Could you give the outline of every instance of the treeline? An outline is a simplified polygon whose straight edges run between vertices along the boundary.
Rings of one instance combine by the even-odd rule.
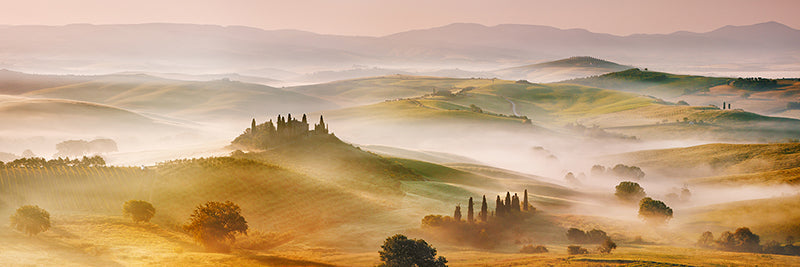
[[[739,78],[734,81],[730,84],[735,87],[747,90],[762,91],[774,89],[780,86],[777,80],[758,77],[754,78]]]
[[[498,237],[503,236],[511,231],[520,231],[520,225],[528,218],[535,213],[536,209],[528,201],[526,189],[521,199],[516,193],[512,196],[509,191],[504,198],[496,197],[494,211],[489,211],[489,204],[484,194],[482,199],[480,209],[476,216],[473,199],[470,197],[467,208],[467,220],[462,220],[463,216],[461,206],[457,205],[452,216],[432,215],[425,216],[421,222],[422,227],[453,242],[471,245],[475,247],[488,248],[496,246],[503,239]]]
[[[618,164],[613,167],[605,167],[601,165],[596,165],[592,166],[590,172],[592,176],[614,176],[622,179],[635,180],[640,180],[644,178],[645,174],[640,167],[636,166],[630,166],[622,164]]]
[[[67,140],[56,144],[56,148],[58,151],[53,157],[78,157],[91,154],[100,154],[114,152],[118,151],[117,145],[115,141],[111,139],[102,138],[100,139],[95,139],[91,141],[79,140]]]
[[[275,124],[271,119],[265,123],[257,124],[255,119],[252,119],[250,128],[246,129],[244,133],[237,137],[232,141],[232,145],[246,148],[265,149],[282,145],[286,143],[295,141],[298,137],[313,135],[326,135],[329,133],[328,126],[326,125],[322,116],[320,116],[319,123],[314,125],[314,130],[309,130],[310,125],[307,120],[307,116],[303,114],[302,119],[298,120],[289,114],[285,117],[278,115]]]
[[[37,157],[17,159],[7,163],[0,161],[0,168],[44,168],[67,167],[101,167],[106,165],[105,160],[100,156],[94,156],[90,157],[84,156],[80,159],[58,158],[57,159],[47,160],[44,158]]]
[[[737,228],[732,234],[729,230],[724,232],[716,239],[714,239],[713,233],[709,231],[704,232],[698,240],[697,245],[701,247],[728,251],[773,254],[800,256],[800,247],[794,245],[794,237],[788,236],[783,244],[773,240],[767,242],[763,245],[760,244],[760,237],[752,232],[749,228],[745,227]]]

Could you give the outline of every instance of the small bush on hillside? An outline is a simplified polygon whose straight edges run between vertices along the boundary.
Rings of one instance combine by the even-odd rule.
[[[572,245],[567,247],[567,251],[569,255],[573,255],[588,254],[589,252],[587,249],[583,248],[580,246],[574,245]]]
[[[19,207],[14,214],[10,218],[10,222],[12,227],[31,236],[48,230],[51,226],[50,215],[47,211],[37,206],[29,205]]]

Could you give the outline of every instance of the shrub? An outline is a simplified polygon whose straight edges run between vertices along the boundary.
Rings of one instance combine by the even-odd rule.
[[[149,222],[154,215],[155,209],[151,203],[145,201],[139,200],[130,200],[124,203],[123,208],[124,214],[132,219],[135,223],[142,222]]]
[[[10,222],[12,227],[31,236],[48,230],[51,226],[50,215],[47,211],[37,206],[29,205],[24,205],[17,209],[15,213],[10,218]]]
[[[611,251],[617,247],[616,243],[613,242],[610,238],[606,238],[604,242],[602,243],[598,249],[600,253],[605,253],[603,254],[611,253]]]
[[[634,202],[642,199],[646,194],[644,190],[638,183],[630,181],[623,181],[618,184],[615,188],[615,196],[624,201],[630,202]]]
[[[546,253],[549,251],[548,250],[545,246],[541,245],[534,246],[529,244],[530,245],[525,245],[521,248],[519,252],[522,253],[534,254],[539,253]]]
[[[574,255],[587,254],[589,253],[587,249],[581,247],[581,246],[572,245],[567,247],[567,251],[569,255]]]

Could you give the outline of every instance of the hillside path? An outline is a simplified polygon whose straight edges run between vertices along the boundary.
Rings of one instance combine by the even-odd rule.
[[[508,98],[506,97],[502,97],[511,104],[512,111],[515,116],[521,116],[517,113],[516,109],[516,107],[515,103]]]

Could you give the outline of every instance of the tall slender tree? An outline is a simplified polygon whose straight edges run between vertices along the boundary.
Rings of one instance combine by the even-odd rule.
[[[456,222],[460,222],[462,217],[460,204],[456,206],[454,213],[454,218]]]
[[[468,217],[468,221],[469,223],[473,223],[474,221],[474,213],[473,208],[474,210],[473,198],[471,197],[469,198],[468,207],[468,211],[467,213]]]
[[[516,193],[515,193],[512,198],[511,209],[512,213],[519,213],[520,211],[520,205],[519,198]]]
[[[498,195],[496,199],[496,203],[495,214],[497,217],[502,217],[503,215],[503,204],[501,199],[499,195]]]
[[[523,209],[524,211],[528,211],[529,202],[528,201],[528,196],[527,189],[525,189],[524,192]]]
[[[504,213],[507,214],[508,214],[511,209],[511,197],[510,192],[507,192],[507,194],[505,198],[504,205]]]
[[[254,118],[253,117],[251,124],[251,134],[255,135],[256,133],[256,122]]]
[[[480,219],[482,222],[486,222],[487,220],[488,212],[488,208],[487,204],[486,197],[487,196],[483,195],[482,205],[481,206],[481,210],[479,214]]]

